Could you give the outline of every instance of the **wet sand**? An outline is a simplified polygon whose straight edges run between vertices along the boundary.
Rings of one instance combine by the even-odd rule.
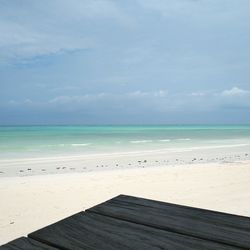
[[[91,172],[122,169],[159,167],[171,167],[189,164],[193,165],[200,164],[213,163],[228,164],[237,163],[250,160],[250,147],[247,145],[243,145],[239,144],[232,147],[224,146],[225,147],[211,148],[194,147],[186,150],[182,149],[176,149],[172,151],[166,150],[139,151],[137,152],[122,152],[105,154],[75,155],[64,155],[55,157],[23,158],[0,159],[0,177],[30,176],[35,175],[57,174]]]

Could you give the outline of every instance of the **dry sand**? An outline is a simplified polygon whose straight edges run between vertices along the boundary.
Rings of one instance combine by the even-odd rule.
[[[14,177],[2,177],[0,180],[0,195],[1,199],[0,212],[0,244],[3,244],[13,239],[31,232],[80,211],[88,208],[120,194],[125,194],[192,206],[226,212],[241,215],[250,216],[250,161],[245,161],[236,163],[208,163],[192,165],[183,165],[171,167],[151,167],[143,169],[133,169],[115,170],[84,173],[72,173],[36,176]]]

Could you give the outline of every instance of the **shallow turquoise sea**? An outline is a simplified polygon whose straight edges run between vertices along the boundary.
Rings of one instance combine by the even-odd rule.
[[[6,126],[0,127],[0,158],[21,157],[36,157],[56,155],[78,155],[115,152],[126,152],[178,148],[187,148],[197,146],[204,146],[215,147],[223,145],[230,146],[244,144],[250,145],[250,125],[229,126],[201,125],[174,125],[169,126]]]

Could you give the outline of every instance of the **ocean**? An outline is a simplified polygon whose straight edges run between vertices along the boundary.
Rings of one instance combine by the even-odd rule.
[[[109,153],[154,151],[155,150],[188,150],[196,147],[213,148],[232,148],[250,145],[250,125],[168,125],[164,126],[159,126],[4,126],[0,127],[0,159],[38,157],[83,155]]]

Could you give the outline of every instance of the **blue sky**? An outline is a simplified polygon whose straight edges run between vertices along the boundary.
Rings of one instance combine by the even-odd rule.
[[[250,0],[128,0],[124,1],[78,0],[65,1],[59,0],[0,0],[0,124],[118,124],[187,123],[250,123]]]

